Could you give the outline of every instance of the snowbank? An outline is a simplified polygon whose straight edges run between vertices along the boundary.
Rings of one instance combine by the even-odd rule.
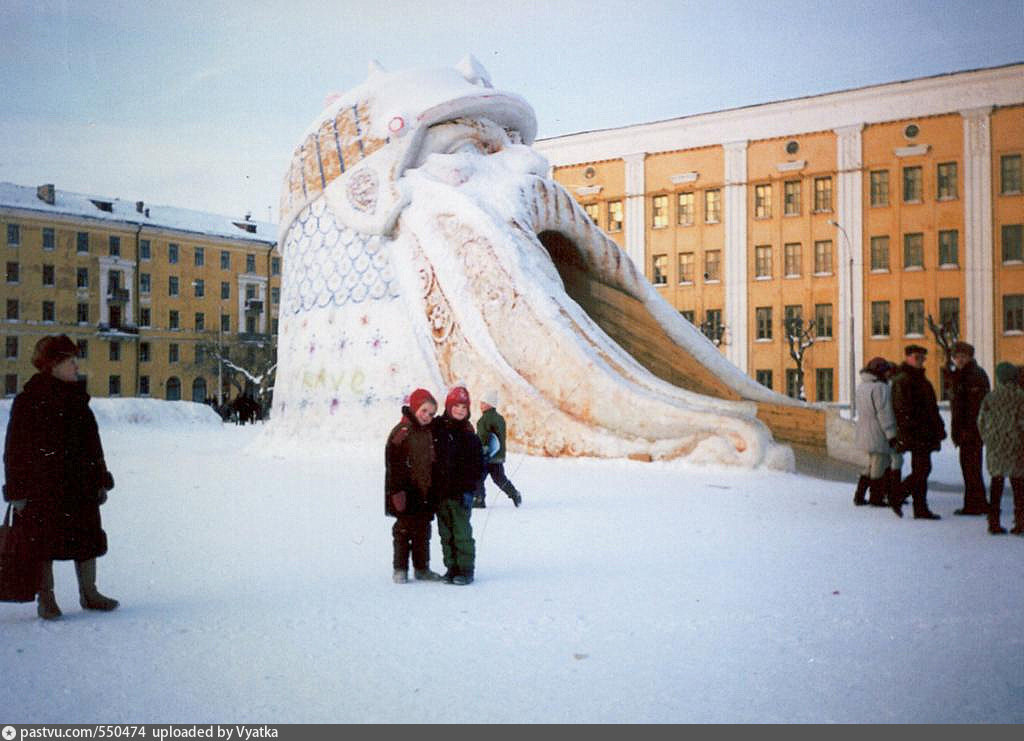
[[[132,398],[95,398],[90,401],[90,406],[96,418],[101,433],[120,429],[141,426],[152,429],[177,429],[189,427],[217,426],[222,424],[221,419],[213,409],[207,405],[185,401],[168,401],[156,399]],[[2,399],[0,403],[0,428],[6,431],[13,399]]]

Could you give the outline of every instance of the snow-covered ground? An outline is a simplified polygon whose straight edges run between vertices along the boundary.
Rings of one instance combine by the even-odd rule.
[[[100,588],[123,602],[112,614],[83,613],[78,607],[72,563],[56,564],[57,596],[66,616],[54,623],[39,621],[32,605],[0,605],[0,669],[5,723],[167,722],[1024,722],[1024,538],[988,536],[983,519],[951,516],[961,499],[955,452],[947,445],[936,458],[929,499],[941,522],[898,520],[889,509],[852,507],[852,484],[790,474],[672,464],[511,457],[507,469],[525,497],[520,510],[489,484],[489,507],[472,514],[478,551],[477,582],[469,587],[391,582],[390,520],[382,514],[382,447],[329,455],[265,450],[264,428],[221,426],[194,415],[164,421],[98,414],[108,459],[118,483],[103,513],[112,549],[99,563]],[[443,568],[435,529],[432,566]]]

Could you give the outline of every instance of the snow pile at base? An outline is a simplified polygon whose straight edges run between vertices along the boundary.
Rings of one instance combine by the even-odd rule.
[[[197,427],[216,427],[222,424],[221,418],[210,406],[194,402],[137,398],[92,398],[89,403],[101,432],[139,427],[175,429]],[[0,403],[0,428],[6,431],[13,399],[2,399]]]

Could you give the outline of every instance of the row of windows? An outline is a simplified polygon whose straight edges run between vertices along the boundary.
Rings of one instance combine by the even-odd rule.
[[[815,304],[813,325],[811,329],[815,337],[819,339],[831,339],[833,335],[833,305],[829,303]],[[768,341],[774,339],[773,307],[755,307],[755,339],[763,341]],[[796,334],[804,330],[803,305],[786,305],[784,309],[784,314],[782,325],[785,334],[792,332]]]
[[[164,396],[167,400],[176,401],[181,399],[181,381],[176,377],[170,377],[164,385]],[[207,383],[204,378],[200,377],[194,380],[192,386],[192,400],[201,403],[206,401],[207,389]],[[4,374],[4,396],[15,396],[18,392],[18,374]],[[120,374],[110,374],[108,378],[108,396],[120,396],[122,392],[122,380]],[[151,395],[151,384],[149,375],[143,375],[138,377],[138,396],[147,396]],[[88,380],[86,375],[79,375],[78,384],[84,387]]]
[[[833,242],[829,240],[819,240],[814,243],[814,275],[831,275],[833,271]],[[784,260],[784,276],[789,277],[800,277],[803,272],[803,252],[801,243],[786,243],[783,250]],[[773,277],[773,248],[769,245],[757,245],[755,249],[755,277],[762,279]],[[694,252],[683,252],[678,254],[678,282],[685,285],[694,283],[696,259]],[[705,282],[719,281],[721,277],[721,250],[706,250],[704,254],[704,267],[703,278]],[[657,254],[652,257],[652,282],[656,285],[666,285],[668,281],[668,254]]]
[[[1024,294],[1008,294],[1003,296],[1002,317],[1002,332],[1007,333],[1024,332]],[[926,325],[925,303],[923,299],[909,299],[904,301],[903,328],[904,336],[924,336]],[[891,310],[889,301],[872,301],[871,306],[871,337],[876,338],[885,338],[891,336]],[[939,298],[939,324],[959,331],[960,323],[960,299],[954,298]]]
[[[6,299],[6,320],[19,322],[22,318],[22,304],[16,299]],[[56,307],[54,301],[45,300],[40,303],[40,320],[44,322],[56,322]],[[90,321],[89,303],[79,302],[76,307],[76,323],[87,325]],[[152,310],[148,307],[139,307],[139,326],[145,328],[152,327]],[[180,330],[180,312],[176,310],[168,310],[168,329]],[[205,312],[194,312],[194,331],[205,331]],[[246,332],[255,332],[258,325],[258,316],[246,315]],[[220,314],[221,331],[230,333],[231,319],[230,314]],[[122,323],[117,312],[112,312],[110,322],[112,327],[120,327]],[[275,328],[277,320],[274,319]]]
[[[834,368],[817,368],[815,372],[815,380],[816,390],[815,401],[822,402],[834,402]],[[785,369],[785,393],[792,398],[802,398],[803,394],[800,385],[800,377],[797,369]],[[755,376],[757,382],[773,390],[773,371],[769,369],[756,369]]]

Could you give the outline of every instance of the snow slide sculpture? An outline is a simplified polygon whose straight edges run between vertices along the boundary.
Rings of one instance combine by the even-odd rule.
[[[759,403],[787,404],[729,364],[699,332],[661,299],[618,246],[604,235],[562,187],[548,177],[548,162],[530,147],[537,131],[533,110],[521,97],[493,89],[486,71],[470,56],[454,68],[386,72],[374,63],[366,82],[329,103],[298,145],[284,183],[281,206],[282,289],[273,424],[287,435],[382,443],[408,391],[422,384],[442,395],[449,384],[462,379],[472,391],[499,390],[513,448],[530,454],[688,460],[783,468],[791,466],[792,450],[775,442],[767,424],[758,419]]]

